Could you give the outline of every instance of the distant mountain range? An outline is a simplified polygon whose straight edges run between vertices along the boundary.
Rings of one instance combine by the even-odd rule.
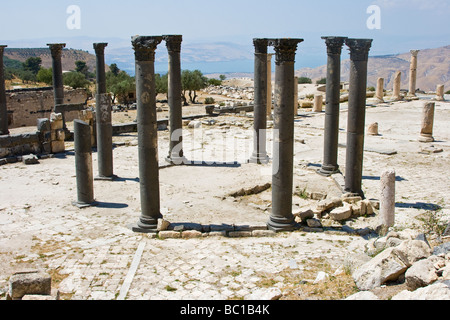
[[[238,77],[246,77],[253,78],[252,67],[253,54],[254,50],[252,46],[219,42],[215,43],[188,43],[182,45],[182,69],[199,69],[205,74],[211,77],[225,74],[227,78]],[[440,48],[420,50],[418,58],[417,88],[426,91],[435,91],[437,84],[444,84],[446,89],[450,91],[450,45]],[[408,89],[410,60],[410,52],[401,54],[370,57],[368,65],[368,86],[376,86],[377,78],[381,77],[385,79],[385,85],[387,89],[391,89],[394,75],[397,71],[402,71],[402,89]],[[105,49],[106,64],[116,63],[122,70],[134,75],[134,54],[131,45],[127,46],[128,41],[114,42]],[[5,51],[5,57],[23,62],[30,57],[39,55],[42,59],[42,66],[46,68],[51,67],[51,57],[49,48],[21,48],[15,49],[10,45]],[[67,71],[75,69],[75,61],[79,60],[86,61],[92,73],[95,69],[95,55],[91,53],[94,49],[78,50],[69,48],[64,50],[62,56],[63,70]],[[310,78],[315,81],[326,76],[326,64],[315,68],[302,68],[296,71],[296,76]],[[168,57],[165,45],[160,45],[157,50],[155,66],[156,72],[167,72],[167,65]],[[349,81],[350,60],[342,60],[341,81]],[[234,72],[215,72],[214,68],[226,68],[234,70]],[[85,41],[79,45],[84,49],[93,44]],[[74,43],[69,44],[72,48]]]

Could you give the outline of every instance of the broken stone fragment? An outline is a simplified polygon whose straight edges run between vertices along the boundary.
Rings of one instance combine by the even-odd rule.
[[[352,215],[352,208],[350,204],[344,203],[344,206],[340,207],[334,209],[329,212],[329,216],[332,220],[339,221],[345,220],[350,218]]]
[[[10,279],[9,294],[12,300],[17,300],[21,299],[25,295],[51,295],[51,276],[47,273],[35,270],[32,271],[18,272],[12,275]]]
[[[334,208],[342,206],[343,203],[341,199],[336,197],[334,198],[326,199],[319,202],[316,207],[316,211],[323,213],[323,212],[331,209]]]

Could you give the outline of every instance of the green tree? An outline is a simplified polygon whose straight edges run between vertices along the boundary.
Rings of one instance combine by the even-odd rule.
[[[224,75],[220,75],[219,78],[222,82],[223,81],[226,79],[226,76]]]
[[[122,71],[117,68],[117,70],[111,71],[111,70],[106,73],[106,86],[108,92],[112,93],[112,100],[113,104],[116,99],[119,99],[119,103],[123,103],[128,105],[130,102],[129,93],[135,91],[135,78],[130,76],[124,71]],[[114,73],[117,72],[117,74]]]
[[[66,73],[63,75],[63,84],[71,87],[75,89],[80,88],[85,88],[87,89],[90,82],[86,79],[85,75],[79,72],[72,72],[74,71]]]
[[[117,64],[114,63],[110,65],[110,70],[113,74],[113,75],[117,76],[119,74],[120,70],[117,65]]]
[[[38,73],[36,77],[37,77],[37,81],[45,83],[48,85],[52,85],[53,83],[53,82],[52,68],[45,69],[47,68],[41,68]]]
[[[310,78],[306,77],[299,77],[298,79],[298,83],[301,84],[312,84],[312,80]]]
[[[33,73],[35,76],[38,73],[41,67],[42,59],[39,57],[29,57],[23,64],[23,68],[25,71],[29,71]]]
[[[76,69],[75,67],[75,70],[76,72],[81,73],[85,75],[85,78],[88,78],[89,74],[89,69],[85,61],[79,61],[81,60],[75,62]]]
[[[321,78],[321,79],[316,81],[316,84],[326,84],[326,82],[327,78]]]
[[[168,74],[166,74],[162,76],[159,74],[155,74],[156,93],[157,94],[168,94]]]
[[[197,91],[202,89],[206,87],[208,83],[208,79],[198,70],[191,71],[187,70],[183,70],[181,75],[182,81],[182,89],[183,93],[182,97],[186,106],[187,103],[186,94],[188,92],[191,103],[195,103],[197,96]]]

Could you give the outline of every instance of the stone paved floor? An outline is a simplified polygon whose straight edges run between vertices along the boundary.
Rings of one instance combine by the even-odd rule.
[[[52,273],[60,291],[72,299],[128,299],[133,300],[148,299],[177,300],[184,299],[207,300],[247,298],[259,288],[269,289],[261,284],[265,274],[271,274],[274,287],[282,289],[288,283],[279,273],[289,268],[297,270],[300,276],[314,258],[326,259],[335,271],[342,266],[361,263],[366,257],[362,253],[367,239],[347,234],[296,232],[261,238],[252,237],[242,238],[208,237],[196,239],[168,239],[162,240],[131,232],[127,225],[136,222],[139,216],[139,190],[135,140],[136,136],[126,135],[115,139],[132,143],[115,149],[115,173],[122,178],[112,184],[105,182],[95,182],[95,196],[100,203],[98,207],[79,210],[71,205],[76,193],[73,154],[46,160],[35,166],[26,166],[21,163],[0,166],[0,290],[6,290],[9,276],[15,271],[28,268],[41,268]],[[414,217],[426,211],[420,204],[441,205],[443,215],[450,216],[449,198],[450,182],[447,175],[449,170],[450,132],[448,121],[450,117],[450,103],[439,103],[436,114],[435,135],[438,141],[434,145],[443,149],[442,153],[426,155],[419,153],[421,145],[416,140],[420,125],[420,101],[370,108],[367,112],[367,125],[376,121],[380,124],[380,137],[367,137],[365,146],[397,150],[397,155],[388,156],[373,152],[365,152],[363,187],[369,198],[378,198],[379,175],[386,167],[395,167],[397,174],[397,224],[401,227],[413,224]],[[172,222],[259,224],[267,221],[270,203],[270,190],[256,198],[249,197],[235,202],[228,194],[243,187],[270,182],[270,178],[253,165],[242,164],[238,167],[190,167],[168,168],[161,170],[161,202],[165,217]],[[334,182],[316,175],[314,171],[321,160],[323,132],[323,113],[296,119],[295,185],[310,191],[330,190]],[[251,135],[246,135],[244,125],[252,120],[242,118],[243,125],[231,125],[229,129],[236,138],[251,144]],[[215,127],[206,131],[203,149],[207,155],[214,155],[213,143]],[[167,152],[167,132],[160,132],[160,156],[162,160]],[[198,145],[188,143],[192,133],[187,129],[186,142],[186,154],[198,149]],[[341,144],[345,138],[346,112],[341,112]],[[294,203],[300,207],[311,205],[312,201],[294,197]],[[339,160],[344,171],[345,148],[340,148]],[[96,153],[92,158],[96,166]]]

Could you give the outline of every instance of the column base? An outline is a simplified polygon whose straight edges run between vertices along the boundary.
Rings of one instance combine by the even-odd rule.
[[[115,175],[113,175],[109,177],[102,176],[98,176],[94,177],[94,180],[99,181],[113,181],[117,179],[119,177]]]
[[[267,224],[268,229],[277,232],[289,231],[293,231],[298,229],[300,228],[299,224],[296,223],[294,218],[293,217],[289,219],[285,218],[276,218],[271,216],[268,221]]]
[[[247,163],[262,164],[266,164],[270,162],[270,159],[267,153],[260,154],[256,154],[254,152],[248,161],[247,159]]]
[[[330,167],[322,166],[321,168],[316,171],[316,173],[323,176],[328,177],[334,174],[339,173],[340,173],[339,167]]]
[[[433,142],[436,140],[430,135],[431,136],[421,135],[418,140],[419,142],[426,143]]]
[[[173,157],[167,156],[165,159],[165,161],[173,165],[184,165],[189,163],[189,161],[183,156],[184,157],[179,157],[171,156]]]
[[[98,202],[94,201],[92,203],[88,203],[76,201],[72,202],[72,205],[77,207],[81,209],[84,208],[95,206],[99,205],[98,204]]]
[[[137,223],[131,224],[128,226],[133,232],[140,233],[156,233],[157,231],[158,223],[158,219],[163,217],[162,216],[161,214],[157,219],[153,218],[147,218],[141,217]]]
[[[147,234],[152,233],[158,233],[157,228],[144,228],[138,225],[138,223],[134,223],[136,224],[131,224],[127,226],[129,229],[136,233],[143,233]]]
[[[9,135],[10,132],[8,131],[5,132],[1,131],[0,130],[0,135]]]

